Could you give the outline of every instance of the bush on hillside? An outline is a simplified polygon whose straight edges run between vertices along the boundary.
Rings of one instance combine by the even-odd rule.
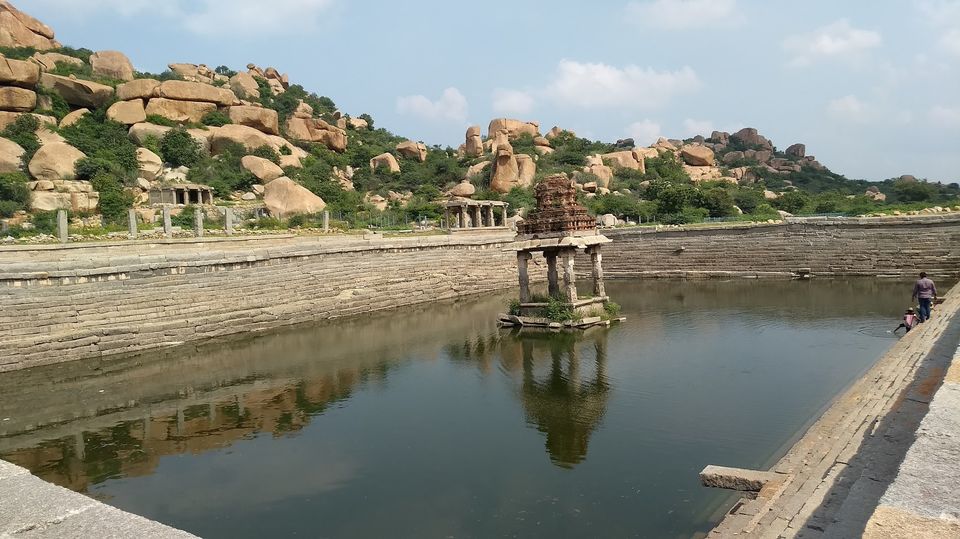
[[[39,121],[36,117],[31,114],[21,114],[9,125],[0,133],[1,136],[10,140],[21,146],[25,151],[22,157],[23,165],[27,165],[41,145],[40,141],[36,133],[40,126]]]
[[[16,211],[25,210],[29,210],[31,197],[27,176],[19,171],[14,173],[0,174],[0,216],[5,217],[11,217]]]
[[[797,190],[793,190],[784,193],[773,202],[776,208],[792,214],[797,214],[801,212],[810,201],[810,196],[805,192]]]
[[[232,124],[232,121],[227,114],[218,110],[210,111],[202,117],[201,122],[204,126],[217,127]]]
[[[127,210],[133,206],[134,198],[129,192],[125,191],[121,178],[106,171],[100,171],[91,180],[92,187],[99,192],[99,210],[104,220],[110,223],[125,223],[127,218]]]
[[[38,98],[38,106],[34,112],[38,114],[50,115],[54,117],[59,121],[71,111],[70,107],[60,94],[39,84],[36,89],[38,96],[48,99],[51,103],[51,108],[40,108],[40,101]]]
[[[734,200],[730,193],[726,189],[720,188],[712,188],[703,192],[703,207],[708,210],[710,217],[725,217],[735,215]]]
[[[280,164],[280,154],[276,150],[269,146],[264,145],[257,148],[250,153],[250,155],[266,159],[278,165]],[[285,146],[282,148],[286,148]]]
[[[121,169],[129,174],[135,173],[139,166],[136,154],[136,147],[128,137],[128,129],[126,125],[110,120],[105,119],[102,109],[83,116],[75,123],[60,130],[61,135],[66,139],[68,143],[83,152],[87,157],[103,159],[117,165]]]
[[[184,165],[191,167],[187,177],[189,181],[210,186],[219,197],[228,197],[233,191],[246,190],[258,181],[254,175],[242,167],[241,160],[248,153],[245,147],[238,143],[230,143],[224,147],[217,157],[201,157],[190,165]]]
[[[168,127],[176,127],[179,125],[172,120],[163,116],[155,114],[151,114],[146,116],[146,121],[151,124],[163,126]]]
[[[185,129],[180,128],[176,128],[168,131],[161,137],[159,146],[161,158],[173,167],[178,167],[182,166],[193,167],[203,159],[203,150],[199,142],[192,137]]]

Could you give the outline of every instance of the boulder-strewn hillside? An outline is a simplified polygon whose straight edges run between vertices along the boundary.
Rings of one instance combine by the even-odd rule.
[[[660,140],[649,147],[636,147],[632,139],[608,143],[585,140],[557,126],[544,133],[537,122],[494,118],[484,132],[480,126],[469,127],[459,149],[427,145],[377,128],[369,115],[350,116],[338,110],[332,99],[309,92],[275,68],[248,64],[243,70],[173,62],[165,73],[140,73],[123,52],[62,47],[49,27],[0,0],[0,215],[15,227],[46,219],[43,211],[70,209],[78,219],[100,214],[106,223],[123,222],[132,206],[147,223],[154,220],[160,203],[198,204],[208,199],[187,194],[212,191],[216,202],[252,216],[262,211],[284,218],[329,209],[355,227],[382,220],[384,211],[393,223],[440,216],[438,202],[444,195],[505,199],[517,213],[532,204],[531,187],[542,177],[562,173],[575,180],[588,207],[607,218],[654,220],[675,223],[746,214],[758,219],[776,218],[785,213],[821,212],[868,213],[905,203],[955,205],[960,188],[906,177],[875,183],[849,180],[830,171],[796,143],[781,151],[753,128],[684,140]]]

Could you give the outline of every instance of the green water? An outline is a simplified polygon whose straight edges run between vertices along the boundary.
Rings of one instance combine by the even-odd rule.
[[[86,362],[0,375],[0,457],[27,467],[39,476],[133,512],[206,537],[688,537],[707,531],[734,499],[728,493],[699,487],[697,472],[708,464],[761,468],[771,465],[844,387],[866,370],[895,340],[889,333],[909,302],[910,284],[862,280],[812,282],[610,282],[607,292],[624,307],[625,324],[579,334],[519,334],[497,329],[494,319],[511,297],[510,293],[402,310],[256,337],[106,362]]]

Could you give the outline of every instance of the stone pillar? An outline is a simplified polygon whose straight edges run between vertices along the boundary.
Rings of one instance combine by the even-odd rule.
[[[587,253],[590,255],[592,264],[593,292],[594,297],[606,297],[602,264],[602,258],[599,245],[587,248]]]
[[[556,252],[545,252],[544,255],[547,261],[548,293],[551,297],[559,298],[561,294],[558,281],[557,258]]]
[[[507,225],[507,206],[501,206],[502,227],[503,226],[505,227],[509,225]]]
[[[203,237],[204,231],[203,223],[204,213],[201,207],[196,207],[194,210],[194,232],[196,237]]]
[[[130,239],[136,239],[138,235],[138,231],[137,214],[134,209],[128,209],[128,231]]]
[[[517,256],[518,270],[520,293],[520,303],[529,303],[531,298],[530,293],[529,281],[528,264],[529,261],[532,257],[531,253],[524,251],[518,251]]]
[[[164,234],[165,238],[172,238],[172,225],[170,211],[170,207],[165,205],[162,209],[163,226]]]
[[[577,295],[574,262],[575,249],[568,249],[562,254],[563,266],[563,294],[568,302],[574,302],[578,299]]]
[[[225,233],[229,236],[233,235],[234,229],[234,222],[233,224],[234,217],[233,210],[229,207],[224,207],[224,219]]]
[[[61,243],[67,243],[69,239],[68,222],[67,215],[67,211],[63,209],[59,209],[57,213],[57,220],[58,238]]]
[[[466,228],[466,210],[465,206],[458,206],[459,228]]]
[[[495,218],[494,214],[493,205],[486,206],[487,214],[488,226],[493,227],[495,226]]]
[[[8,233],[9,231],[9,223],[7,219],[4,219],[0,220],[0,232],[4,233]]]
[[[329,211],[325,210],[323,213],[323,229],[325,233],[329,233],[330,229],[330,216]]]

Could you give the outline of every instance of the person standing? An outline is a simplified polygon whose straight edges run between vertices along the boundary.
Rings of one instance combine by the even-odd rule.
[[[926,272],[920,272],[920,277],[916,282],[913,290],[912,299],[919,300],[919,322],[922,323],[926,321],[930,318],[930,314],[932,303],[937,297],[937,292],[934,282],[928,278]]]

